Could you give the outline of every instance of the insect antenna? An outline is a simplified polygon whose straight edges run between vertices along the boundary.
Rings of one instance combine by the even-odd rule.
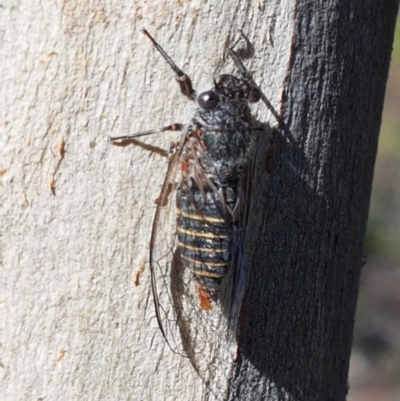
[[[193,101],[196,97],[196,93],[192,85],[191,79],[181,70],[179,68],[172,60],[164,50],[148,32],[145,28],[142,31],[152,42],[155,47],[170,66],[176,75],[176,79],[179,84],[182,94],[189,98]]]

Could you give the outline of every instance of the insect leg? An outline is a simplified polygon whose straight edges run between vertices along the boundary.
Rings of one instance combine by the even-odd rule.
[[[241,74],[244,78],[248,79],[252,76],[251,75],[244,65],[240,59],[234,51],[233,48],[229,48],[228,51],[229,56],[230,56],[239,70]]]
[[[129,134],[117,137],[110,137],[110,140],[113,141],[128,139],[133,139],[138,137],[150,135],[159,133],[167,131],[182,131],[185,125],[178,123],[175,124],[171,124],[167,126],[157,129],[140,132],[132,134]]]
[[[148,32],[146,29],[143,29],[143,33],[150,39],[155,47],[170,66],[176,75],[176,79],[180,87],[182,94],[194,101],[196,93],[192,85],[191,79],[181,70],[178,67],[172,60],[164,50],[155,40]]]

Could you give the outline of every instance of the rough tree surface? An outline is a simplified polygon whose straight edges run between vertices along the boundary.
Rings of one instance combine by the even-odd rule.
[[[0,11],[2,45],[0,49],[1,75],[0,195],[1,371],[0,393],[3,401],[38,400],[206,400],[207,390],[187,360],[171,353],[159,332],[152,303],[147,257],[151,222],[166,166],[169,143],[179,136],[167,133],[143,140],[144,146],[111,146],[107,137],[187,121],[193,108],[180,94],[172,73],[139,30],[145,27],[160,41],[178,65],[188,73],[199,90],[210,88],[214,71],[236,72],[230,60],[224,62],[224,51],[243,29],[255,50],[244,62],[274,109],[273,113],[262,102],[253,110],[259,121],[278,127],[274,113],[280,117],[271,183],[264,180],[268,163],[265,144],[261,139],[256,185],[248,239],[250,279],[244,308],[237,369],[217,387],[229,387],[229,394],[212,394],[209,399],[342,401],[347,391],[347,373],[364,236],[379,126],[398,1],[250,1],[105,1],[7,1]]]

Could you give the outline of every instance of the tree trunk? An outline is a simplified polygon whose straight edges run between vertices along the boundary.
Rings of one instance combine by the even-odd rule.
[[[306,2],[185,2],[66,2],[24,1],[2,7],[1,19],[4,30],[1,50],[2,156],[0,163],[1,217],[0,254],[2,293],[1,395],[5,401],[30,400],[289,400],[344,400],[364,236],[379,128],[398,1]],[[139,146],[111,146],[107,138],[189,120],[193,107],[180,93],[170,69],[139,29],[145,26],[174,60],[191,78],[196,88],[211,88],[215,69],[237,74],[230,60],[224,61],[224,52],[244,31],[254,49],[254,56],[243,61],[272,106],[272,114],[264,103],[253,111],[258,120],[275,127],[275,152],[272,163],[265,138],[260,139],[250,224],[247,234],[248,264],[248,285],[241,313],[237,354],[231,376],[214,374],[214,383],[203,383],[188,359],[170,352],[156,324],[147,265],[150,234],[156,199],[166,172],[169,143],[180,135],[162,134],[144,139]]]

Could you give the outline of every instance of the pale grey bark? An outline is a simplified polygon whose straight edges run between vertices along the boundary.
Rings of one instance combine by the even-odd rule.
[[[230,399],[342,400],[344,394],[363,238],[395,9],[372,2],[358,6],[327,2],[324,11],[318,3],[266,2],[177,1],[93,2],[23,0],[4,5],[0,12],[2,34],[1,55],[0,217],[1,311],[1,398],[7,401],[30,400],[203,400],[207,390],[187,360],[171,353],[158,330],[151,295],[148,265],[139,273],[148,256],[149,235],[156,199],[168,161],[162,152],[177,135],[160,135],[144,140],[150,147],[111,147],[107,137],[187,121],[192,107],[180,94],[172,73],[139,30],[146,26],[199,88],[208,88],[216,69],[234,73],[231,62],[223,63],[223,51],[241,28],[254,46],[254,57],[244,61],[276,111],[283,116],[284,129],[277,133],[277,151],[268,199],[259,200],[263,212],[256,211],[255,235],[263,252],[254,257],[242,338],[242,364],[235,377],[218,378],[233,387]],[[255,111],[259,120],[277,126],[276,121],[263,103]],[[279,389],[280,396],[267,398],[271,388]]]

